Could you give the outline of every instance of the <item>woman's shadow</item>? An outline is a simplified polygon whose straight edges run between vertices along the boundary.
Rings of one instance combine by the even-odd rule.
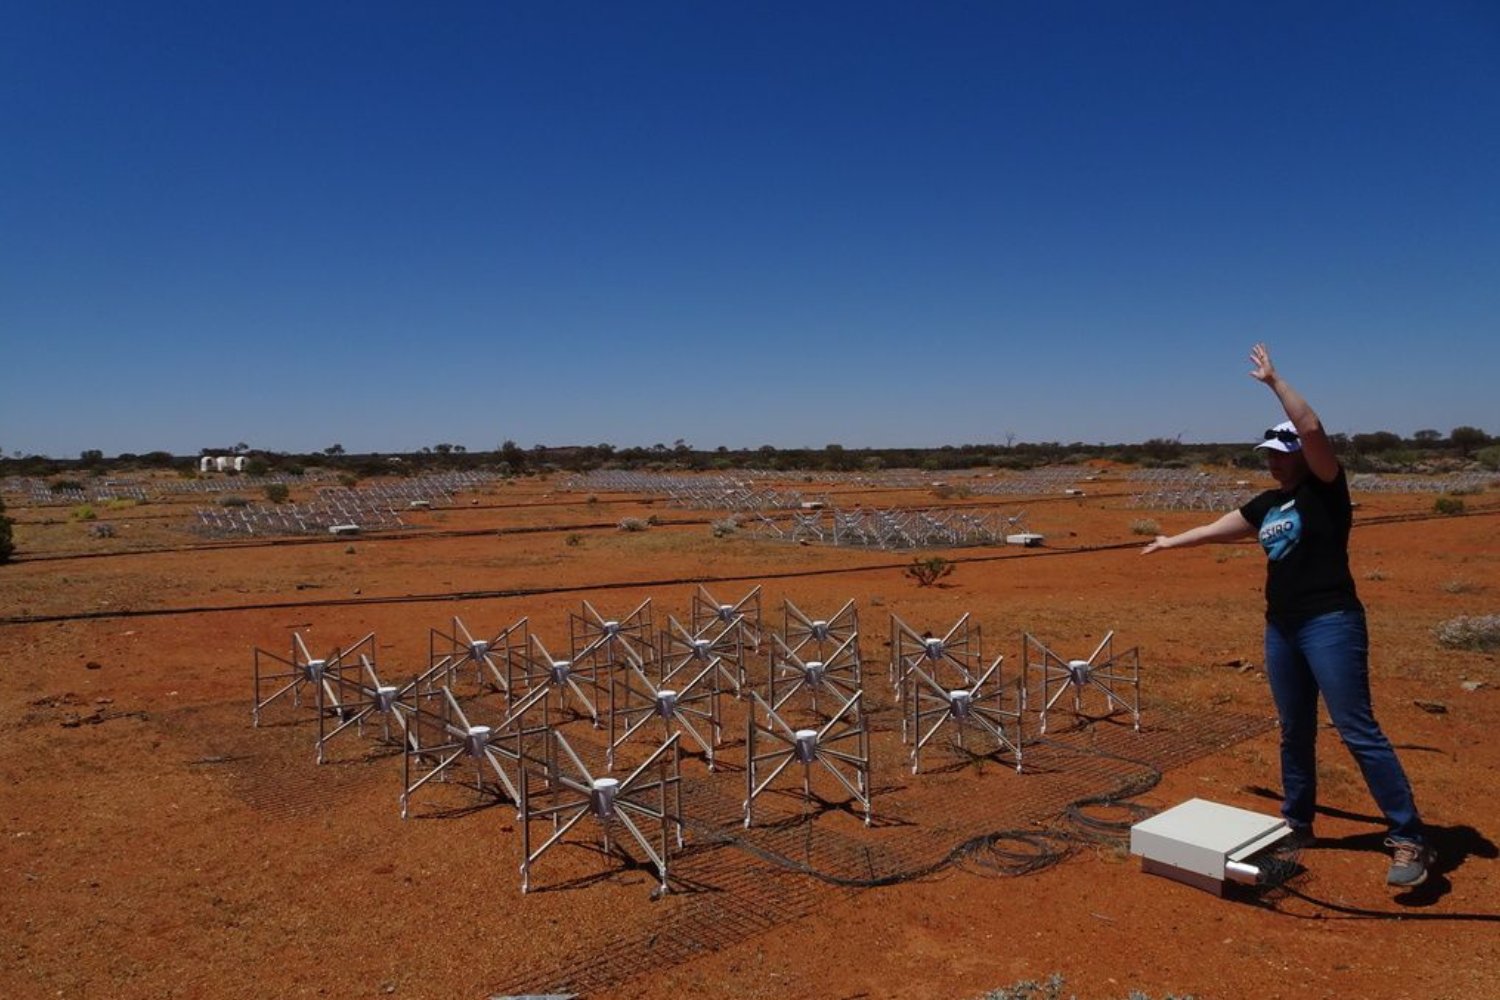
[[[1427,844],[1434,851],[1434,859],[1428,868],[1427,878],[1419,885],[1394,896],[1394,901],[1404,906],[1417,907],[1431,906],[1453,890],[1448,875],[1458,869],[1471,857],[1494,859],[1500,856],[1500,847],[1472,826],[1424,824]],[[1318,837],[1318,847],[1385,853],[1385,833],[1369,832],[1334,838]],[[1318,814],[1379,826],[1384,824],[1384,818],[1321,805],[1317,807]],[[1261,786],[1251,786],[1246,790],[1263,798],[1281,801],[1281,793]]]

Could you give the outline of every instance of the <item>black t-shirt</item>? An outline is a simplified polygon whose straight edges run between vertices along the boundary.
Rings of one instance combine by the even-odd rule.
[[[1362,610],[1348,563],[1348,545],[1352,522],[1352,506],[1345,472],[1341,465],[1336,479],[1326,484],[1310,473],[1293,491],[1274,489],[1260,493],[1238,510],[1258,532],[1258,539],[1268,558],[1266,593],[1268,619],[1301,619],[1338,610]]]

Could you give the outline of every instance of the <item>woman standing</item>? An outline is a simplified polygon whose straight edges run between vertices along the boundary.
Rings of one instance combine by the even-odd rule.
[[[1265,451],[1269,470],[1277,485],[1215,521],[1172,536],[1157,536],[1142,554],[1256,535],[1267,556],[1265,662],[1281,728],[1282,812],[1300,843],[1312,843],[1316,800],[1317,701],[1320,693],[1338,732],[1358,764],[1368,788],[1389,825],[1386,843],[1393,853],[1387,884],[1405,889],[1423,883],[1434,856],[1423,840],[1422,825],[1405,772],[1373,714],[1368,678],[1368,642],[1365,615],[1349,568],[1348,546],[1353,514],[1347,479],[1317,414],[1302,396],[1277,374],[1264,343],[1251,349],[1252,376],[1274,391],[1288,419],[1267,431],[1256,448]]]

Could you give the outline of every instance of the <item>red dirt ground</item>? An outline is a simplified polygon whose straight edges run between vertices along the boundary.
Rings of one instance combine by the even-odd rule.
[[[1443,858],[1426,888],[1396,896],[1385,888],[1379,823],[1353,763],[1330,730],[1322,743],[1320,837],[1287,891],[1216,896],[1144,873],[1119,844],[1094,843],[1031,875],[1004,878],[971,863],[881,888],[840,888],[693,837],[675,870],[701,880],[652,902],[653,873],[600,856],[587,823],[535,866],[536,892],[520,894],[515,810],[451,788],[398,815],[402,758],[351,738],[325,766],[313,763],[314,719],[252,728],[252,649],[284,653],[295,630],[319,653],[374,631],[384,672],[409,675],[427,665],[429,632],[459,616],[474,632],[495,631],[524,616],[551,647],[568,647],[568,616],[584,601],[619,616],[650,597],[657,626],[687,615],[696,583],[733,602],[760,584],[767,625],[779,623],[783,598],[827,616],[851,598],[858,606],[877,758],[873,827],[836,808],[787,834],[790,842],[941,855],[983,817],[1022,814],[1031,830],[1067,828],[1057,809],[1026,809],[1072,787],[1066,759],[1018,775],[1003,761],[964,761],[939,749],[921,776],[906,771],[884,674],[890,618],[942,632],[966,611],[1013,671],[1027,632],[1066,655],[1085,657],[1108,631],[1141,654],[1146,733],[1110,721],[1083,725],[1066,738],[1126,755],[1166,748],[1161,782],[1134,801],[1157,810],[1196,796],[1276,814],[1276,739],[1260,659],[1261,558],[1249,545],[1140,556],[1132,524],[1147,516],[1176,531],[1208,515],[1130,510],[1124,481],[1078,498],[1013,497],[1047,546],[950,550],[957,569],[938,586],[920,587],[902,571],[912,555],[711,536],[708,513],[620,496],[585,497],[535,479],[465,496],[398,537],[214,545],[187,533],[190,505],[170,502],[106,512],[116,536],[96,539],[64,513],[11,500],[20,560],[0,569],[0,760],[5,788],[0,855],[0,997],[472,997],[552,989],[563,970],[592,997],[963,997],[1056,972],[1083,998],[1191,992],[1205,998],[1500,997],[1500,808],[1491,790],[1500,762],[1500,665],[1495,654],[1443,650],[1431,630],[1449,617],[1493,613],[1500,588],[1500,506],[1493,493],[1469,497],[1467,516],[1431,517],[1432,495],[1361,494],[1352,559],[1371,622],[1376,709],[1409,772]],[[928,490],[859,493],[844,487],[839,504],[932,506]],[[732,722],[715,791],[732,800],[743,731]],[[635,534],[615,530],[620,518],[656,514],[664,523]],[[1227,745],[1171,748],[1223,723]],[[683,776],[707,785],[703,762],[690,756]]]

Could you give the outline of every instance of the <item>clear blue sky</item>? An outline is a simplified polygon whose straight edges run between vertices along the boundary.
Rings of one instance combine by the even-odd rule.
[[[1246,441],[1278,416],[1271,394],[1248,377],[1248,348],[1259,339],[1336,432],[1500,427],[1500,14],[1493,0],[1401,2],[536,2],[74,2],[6,3],[0,42],[0,449],[65,457],[246,444],[276,450],[401,451],[447,441],[474,450],[517,444],[919,446],[1005,441]]]

